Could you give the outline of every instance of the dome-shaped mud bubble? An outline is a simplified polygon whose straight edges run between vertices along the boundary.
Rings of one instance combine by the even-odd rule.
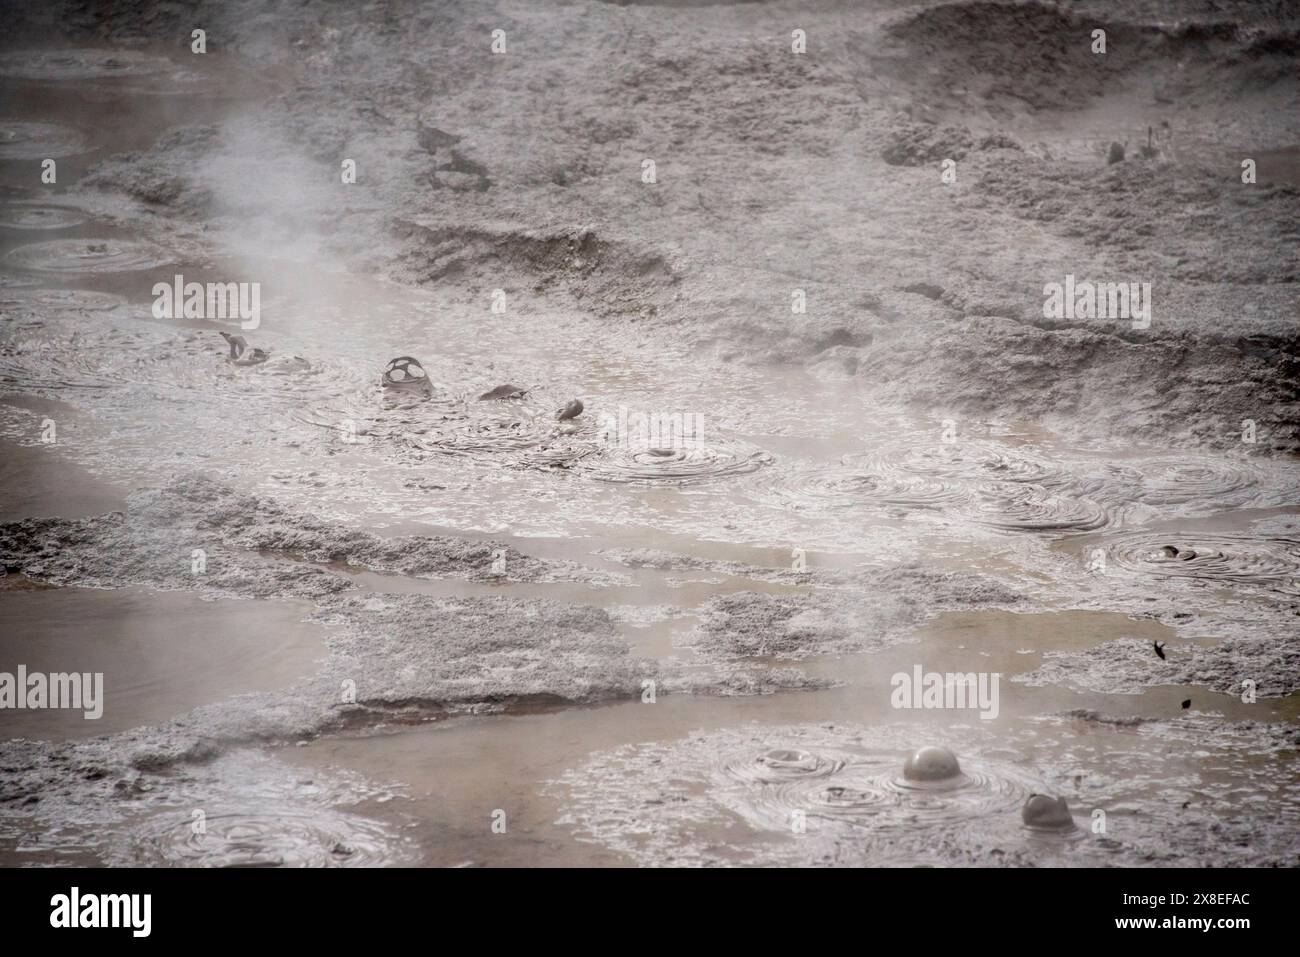
[[[1051,791],[1033,767],[1010,758],[1005,739],[978,728],[961,729],[959,739],[916,740],[917,727],[911,722],[867,727],[843,725],[746,726],[695,732],[680,740],[619,747],[591,755],[585,764],[566,773],[563,785],[582,829],[599,841],[628,850],[634,859],[650,863],[717,860],[714,821],[727,828],[738,817],[754,829],[777,835],[781,840],[750,845],[763,861],[781,862],[794,847],[813,853],[802,861],[818,863],[825,848],[835,845],[859,862],[899,866],[970,861],[975,855],[996,863],[1000,849],[1026,846],[1032,839],[1055,854],[1063,836],[1084,832],[1040,832],[1024,828],[1019,814],[1031,794]],[[958,778],[931,783],[904,779],[904,759],[926,742],[960,755]],[[815,842],[786,841],[795,823],[802,823]]]
[[[923,746],[910,754],[904,762],[903,775],[908,782],[933,783],[959,781],[963,775],[956,754],[946,748],[935,746]]]
[[[1067,801],[1063,797],[1034,793],[1029,796],[1022,810],[1022,820],[1027,827],[1039,830],[1065,830],[1074,828],[1074,822]]]
[[[386,389],[410,394],[427,395],[432,394],[432,383],[421,362],[413,356],[398,356],[388,362],[381,376],[382,386]]]
[[[999,760],[986,760],[976,755],[962,763],[949,748],[933,746],[913,749],[901,764],[896,747],[859,747],[851,741],[798,739],[792,736],[788,741],[758,749],[725,750],[716,764],[714,796],[727,807],[766,829],[785,830],[796,813],[837,825],[870,827],[876,834],[893,829],[910,832],[931,825],[973,826],[991,814],[1016,814],[1029,795],[1045,788],[1031,773]]]

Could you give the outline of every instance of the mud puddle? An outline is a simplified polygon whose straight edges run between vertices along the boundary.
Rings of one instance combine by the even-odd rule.
[[[434,866],[618,865],[641,864],[819,863],[828,850],[819,840],[802,846],[790,833],[791,810],[874,826],[887,822],[908,850],[894,854],[870,840],[853,862],[911,864],[930,858],[920,845],[936,824],[958,831],[957,843],[982,863],[998,863],[984,828],[995,819],[1003,850],[1040,863],[1071,863],[1068,850],[1084,837],[1090,823],[1084,813],[1077,832],[1042,838],[1021,826],[1018,812],[1030,792],[1057,789],[1072,774],[1104,774],[1104,758],[1085,773],[1077,753],[1092,737],[1100,748],[1138,748],[1132,729],[1146,722],[1176,721],[1183,689],[1165,689],[1136,698],[1037,691],[1002,682],[1001,714],[985,722],[974,713],[954,727],[966,728],[967,747],[956,751],[972,777],[967,790],[902,807],[897,779],[907,750],[951,739],[952,712],[911,712],[904,722],[889,702],[891,673],[928,660],[943,661],[945,670],[1002,670],[1005,677],[1029,666],[1038,651],[1125,635],[1168,640],[1170,631],[1154,622],[1090,613],[1023,615],[978,613],[944,617],[919,631],[919,643],[893,652],[815,661],[809,666],[844,683],[827,691],[718,699],[681,696],[542,714],[484,717],[380,736],[323,739],[279,754],[297,768],[357,770],[376,780],[403,779],[410,787],[397,801],[359,810],[408,835],[419,863]],[[673,757],[695,740],[751,739],[753,746],[698,755],[710,769],[720,765],[730,785],[768,751],[807,747],[803,734],[786,734],[788,727],[889,728],[868,775],[860,768],[842,783],[814,780],[799,794],[772,795],[775,805],[747,805],[758,796],[747,791],[718,806],[713,772]],[[1251,709],[1225,696],[1193,692],[1205,708],[1258,721],[1293,720],[1296,698]],[[1050,740],[1035,730],[1035,714],[1054,709],[1117,715],[1117,724],[1080,720],[1077,733]],[[1275,787],[1294,786],[1300,770],[1261,758],[1259,774],[1281,774]],[[1171,800],[1154,774],[1136,789],[1157,805]],[[1104,863],[1107,855],[1123,856],[1103,842],[1073,862]],[[1194,755],[1175,760],[1182,774],[1203,774]],[[504,814],[505,833],[492,831]]]
[[[233,115],[243,102],[281,86],[285,77],[259,69],[255,74],[242,64],[217,52],[198,55],[158,47],[131,49],[85,46],[60,50],[8,49],[0,52],[0,184],[46,199],[58,196],[101,159],[119,153],[148,150],[158,136],[178,126],[200,126],[217,123]],[[41,184],[41,160],[57,159],[58,177],[53,185]]]
[[[4,710],[3,736],[50,740],[92,736],[163,723],[198,706],[247,692],[280,690],[312,672],[324,649],[319,627],[303,622],[311,606],[292,602],[205,601],[191,595],[132,588],[109,590],[74,588],[22,589],[16,576],[7,576],[0,585],[0,670],[12,674],[23,664],[29,674],[74,673],[103,674],[102,715],[88,721],[81,710]]]

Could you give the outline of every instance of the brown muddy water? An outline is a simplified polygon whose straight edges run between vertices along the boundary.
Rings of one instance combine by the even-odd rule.
[[[245,692],[279,688],[310,672],[324,652],[318,629],[302,621],[309,609],[300,603],[209,601],[181,593],[161,593],[134,587],[110,590],[73,588],[18,588],[7,589],[0,607],[0,626],[5,632],[6,669],[21,661],[32,672],[101,672],[113,698],[101,717],[90,721],[77,711],[16,711],[5,714],[5,735],[58,740],[114,732],[162,722],[196,707]]]
[[[950,422],[869,404],[850,378],[734,365],[600,321],[555,291],[510,287],[504,315],[451,281],[416,289],[321,268],[309,243],[277,251],[120,224],[114,208],[71,187],[32,189],[34,158],[64,156],[69,185],[100,156],[149,146],[142,130],[221,119],[247,90],[186,73],[155,53],[106,60],[104,50],[0,56],[4,108],[0,144],[0,378],[5,520],[103,515],[122,509],[126,494],[196,469],[344,529],[489,540],[602,573],[582,581],[468,581],[356,567],[345,553],[320,564],[346,577],[348,594],[552,600],[604,608],[650,677],[669,663],[704,676],[694,692],[578,704],[540,695],[467,714],[433,713],[276,741],[226,740],[218,753],[124,778],[111,806],[68,787],[32,794],[7,789],[0,805],[0,865],[94,862],[187,865],[1162,864],[1300,862],[1299,698],[1270,641],[1293,640],[1300,585],[1300,470],[1294,462],[1078,442],[1015,422]],[[14,562],[0,588],[0,670],[103,672],[106,699],[101,721],[58,710],[3,712],[2,738],[62,742],[98,734],[110,755],[128,731],[178,722],[202,729],[214,703],[293,687],[320,667],[330,632],[300,597],[233,597],[192,586],[123,584],[113,561],[51,582],[51,555]],[[810,687],[742,695],[710,677],[720,658],[698,640],[723,599],[758,608],[805,600],[798,622],[756,611],[741,630],[816,634],[848,604],[849,630],[868,650],[737,656],[760,670],[799,668]],[[262,283],[262,327],[242,333],[273,356],[260,367],[229,364],[218,321],[155,319],[151,288],[175,276]],[[891,677],[914,669],[1000,675],[997,715],[892,707]],[[699,415],[699,440],[680,448],[611,442],[596,435],[597,415]],[[993,582],[1003,590],[950,608],[916,584],[863,586],[859,580],[899,566]],[[429,401],[395,402],[378,387],[385,361],[407,353],[421,358],[435,387]],[[926,790],[901,777],[906,755],[925,744],[951,748],[963,770],[950,787]],[[1022,824],[1020,809],[1031,792],[1066,796],[1075,824],[1046,834]],[[482,403],[475,396],[506,381],[528,389],[521,399]],[[554,411],[579,396],[588,412],[570,427],[556,423]],[[875,604],[906,607],[899,620],[872,617]],[[1243,701],[1244,679],[1265,693]]]

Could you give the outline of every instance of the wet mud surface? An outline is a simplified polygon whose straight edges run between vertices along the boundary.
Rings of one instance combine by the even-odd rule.
[[[158,39],[190,31],[177,10],[130,3],[106,27],[74,3],[16,15],[0,63],[0,670],[103,672],[104,719],[65,709],[0,711],[0,865],[296,866],[491,865],[1298,866],[1300,827],[1300,482],[1297,350],[1297,16],[1238,4],[961,2],[761,5],[493,3],[412,9],[377,22],[343,6],[250,20],[204,5],[215,49],[203,58]],[[1154,283],[1152,322],[1044,319],[1042,287],[1067,275]],[[895,707],[890,676],[914,670],[999,675],[998,713]],[[241,329],[239,316],[158,315],[154,287],[185,281],[260,283],[260,325]],[[907,777],[905,760],[924,746],[950,750],[961,770],[930,782]],[[417,389],[384,386],[387,360],[413,354],[426,373]],[[1066,799],[1069,820],[1022,816],[1033,793]],[[501,21],[513,52],[488,53],[480,24]],[[1114,53],[1099,61],[1086,45],[1093,25],[1105,26]],[[221,333],[244,336],[258,358],[233,357]],[[793,21],[809,31],[808,53],[788,52]],[[358,181],[340,185],[340,159],[356,160]],[[58,183],[40,183],[41,160],[58,161]],[[1239,180],[1245,156],[1258,160],[1258,183]]]

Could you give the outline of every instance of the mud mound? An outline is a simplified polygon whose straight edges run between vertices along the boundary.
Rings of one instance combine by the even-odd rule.
[[[758,658],[799,659],[817,655],[875,651],[892,644],[911,640],[910,632],[922,622],[944,611],[979,606],[1009,607],[1024,603],[1021,597],[989,579],[973,575],[932,572],[912,565],[865,573],[852,580],[853,590],[832,589],[807,595],[777,595],[755,592],[741,592],[714,597],[703,607],[700,626],[684,638],[684,643],[709,660]]]
[[[312,516],[293,512],[268,499],[243,495],[202,476],[183,476],[164,489],[139,493],[131,499],[142,519],[193,522],[199,530],[213,530],[224,542],[247,550],[284,552],[300,555],[314,562],[341,562],[373,570],[425,577],[455,576],[486,580],[545,579],[553,575],[565,578],[571,573],[586,581],[598,576],[566,563],[534,559],[500,543],[470,541],[442,536],[402,536],[387,538],[339,526]],[[499,575],[492,567],[503,558],[507,571]]]
[[[896,596],[882,596],[870,601],[829,603],[800,596],[779,596],[753,592],[743,592],[712,598],[701,614],[701,625],[682,642],[708,658],[720,659],[757,657],[796,660],[816,655],[853,653],[874,650],[893,641],[902,640],[902,631],[922,616],[912,601]]]
[[[1091,247],[1126,253],[1130,273],[1200,283],[1228,283],[1252,286],[1295,281],[1300,274],[1300,255],[1294,244],[1294,224],[1300,216],[1300,189],[1288,186],[1242,185],[1237,177],[1240,166],[1210,171],[1180,166],[1176,176],[1157,164],[1129,163],[1091,169],[1064,167],[1026,157],[1015,164],[990,165],[980,171],[980,190],[988,189],[990,202],[1066,238],[1082,240]],[[1256,257],[1233,257],[1230,251],[1246,242],[1259,251]],[[1161,316],[1159,304],[1153,306],[1152,326],[1158,331],[1169,315]]]
[[[511,285],[503,277],[536,289],[558,286],[580,299],[592,299],[593,307],[604,311],[654,311],[654,302],[662,300],[676,280],[671,264],[663,255],[599,237],[591,228],[577,227],[560,231],[501,229],[466,226],[427,226],[401,221],[396,228],[405,248],[391,269],[396,279],[419,284],[450,279],[488,289]]]
[[[127,513],[82,520],[32,519],[0,526],[0,557],[6,567],[42,581],[112,587],[133,582],[167,588],[196,588],[252,596],[292,595],[317,599],[349,588],[348,578],[318,567],[323,564],[345,564],[377,571],[435,578],[447,576],[489,581],[560,579],[575,575],[582,580],[596,580],[603,576],[568,564],[535,559],[502,544],[441,537],[408,536],[384,538],[290,511],[268,499],[241,494],[204,476],[186,475],[161,488],[140,491],[129,497]],[[269,553],[302,557],[316,564],[268,559]],[[192,551],[204,552],[200,570],[193,570]]]
[[[1197,22],[1172,25],[1134,23],[1087,15],[1048,3],[991,2],[950,3],[904,14],[884,28],[883,59],[872,64],[876,71],[894,74],[933,103],[957,102],[1010,114],[1030,110],[1072,110],[1141,79],[1159,83],[1163,96],[1181,99],[1197,96],[1219,99],[1289,78],[1294,83],[1293,62],[1297,37],[1291,30],[1249,32],[1230,22]],[[1092,53],[1092,30],[1106,31],[1106,53]]]
[[[213,183],[202,175],[204,161],[220,150],[223,144],[218,128],[211,126],[177,128],[161,134],[151,150],[146,152],[131,152],[108,157],[91,167],[84,178],[85,184],[107,191],[119,191],[146,204],[197,213],[208,210],[214,194]]]
[[[1150,642],[1133,638],[1116,639],[1080,651],[1046,651],[1038,669],[1012,677],[1012,681],[1036,687],[1067,687],[1093,693],[1139,695],[1151,688],[1173,685],[1200,685],[1222,694],[1241,695],[1248,681],[1260,697],[1287,696],[1300,689],[1300,652],[1280,640],[1272,628],[1273,635],[1233,637],[1213,646],[1164,646],[1165,659],[1157,658]]]
[[[924,409],[947,409],[973,416],[995,416],[1028,411],[1062,430],[1139,437],[1156,445],[1241,449],[1242,421],[1256,421],[1261,448],[1282,451],[1300,449],[1300,365],[1288,358],[1288,348],[1277,336],[1257,336],[1269,343],[1256,353],[1208,328],[1200,335],[1187,334],[1137,341],[1097,330],[1073,329],[1050,330],[998,317],[973,317],[963,322],[944,325],[924,340],[902,335],[882,339],[865,354],[857,377],[874,388],[881,401],[900,401]]]
[[[1100,23],[1050,4],[1001,2],[950,3],[904,14],[884,29],[884,61],[873,64],[876,70],[894,75],[937,102],[944,102],[939,89],[967,104],[1010,102],[1041,109],[1065,106],[1104,94],[1126,70],[1138,63],[1130,47],[1138,31]],[[1090,52],[1090,33],[1094,27],[1107,28],[1108,52],[1104,57]],[[961,86],[954,90],[954,77],[961,77]]]
[[[773,159],[794,152],[827,157],[843,142],[844,132],[859,125],[861,101],[841,79],[835,63],[824,57],[789,54],[789,26],[779,36],[750,38],[727,28],[728,43],[670,49],[656,44],[634,59],[622,58],[611,66],[619,86],[608,101],[612,113],[623,114],[630,103],[642,134],[664,143],[690,143],[693,154],[711,156],[733,170],[739,149],[749,156]],[[745,7],[738,7],[737,16],[745,16]]]
[[[4,767],[0,777],[0,800],[18,802],[36,830],[22,849],[30,857],[87,855],[108,866],[267,867],[318,866],[359,866],[408,863],[409,841],[387,827],[349,810],[364,799],[390,800],[392,789],[370,785],[351,772],[323,769],[306,782],[299,771],[271,757],[250,750],[193,762],[182,774],[166,775],[129,768],[121,759],[133,739],[123,734],[73,746],[11,741],[0,745]]]
[[[311,566],[288,562],[277,562],[230,550],[190,527],[190,535],[180,535],[177,526],[156,526],[139,516],[132,519],[119,513],[83,520],[29,519],[0,526],[0,560],[10,572],[18,572],[34,580],[61,585],[83,585],[93,587],[117,587],[131,583],[169,589],[201,589],[223,594],[270,597],[283,596],[318,599],[348,589],[348,580]],[[194,572],[194,549],[202,551],[201,573]]]
[[[323,685],[333,690],[346,678],[356,682],[356,709],[386,720],[401,720],[403,712],[416,719],[448,709],[519,700],[589,701],[639,694],[641,677],[650,665],[632,658],[605,610],[582,605],[503,598],[438,599],[420,595],[387,595],[349,600],[322,613],[321,620],[341,627],[330,639],[333,656]]]
[[[920,166],[937,164],[946,159],[961,160],[971,153],[998,149],[1021,150],[1020,144],[1010,137],[1000,134],[978,135],[960,127],[908,122],[897,122],[891,131],[881,155],[885,162],[897,166]]]

